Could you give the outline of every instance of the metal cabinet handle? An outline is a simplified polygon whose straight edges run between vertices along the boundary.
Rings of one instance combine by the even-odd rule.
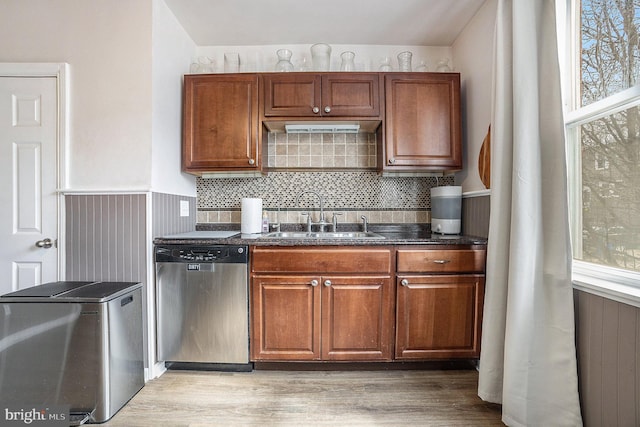
[[[317,114],[321,111],[320,110],[317,106],[315,107],[313,107],[312,110],[313,113]]]
[[[53,240],[49,238],[45,238],[45,239],[37,241],[35,244],[36,247],[47,249],[53,247]]]
[[[255,160],[253,159],[249,159],[248,162],[250,165],[254,165],[255,164]]]
[[[394,164],[396,160],[394,159],[396,158],[391,158],[388,160],[389,164]]]
[[[446,264],[452,261],[448,260],[433,260],[434,263],[439,264]]]
[[[401,285],[406,287],[407,286],[409,285],[409,281],[406,279],[402,279],[400,283],[401,283]]]
[[[330,280],[325,280],[324,285],[324,286],[329,287],[333,284],[332,283]]]
[[[313,288],[314,287],[318,286],[319,283],[318,280],[314,279],[312,280],[311,280],[310,284]]]
[[[324,111],[325,113],[329,113],[331,112],[331,108],[329,106],[325,106]]]

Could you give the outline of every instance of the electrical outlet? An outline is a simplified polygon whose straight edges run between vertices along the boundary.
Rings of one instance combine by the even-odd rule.
[[[183,217],[188,217],[190,213],[189,214],[190,208],[189,201],[187,200],[180,200],[180,216]]]

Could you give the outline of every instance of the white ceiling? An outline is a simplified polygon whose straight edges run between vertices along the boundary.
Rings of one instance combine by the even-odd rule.
[[[199,46],[237,46],[328,43],[333,44],[376,45],[451,46],[458,35],[486,0],[164,0],[193,40]]]

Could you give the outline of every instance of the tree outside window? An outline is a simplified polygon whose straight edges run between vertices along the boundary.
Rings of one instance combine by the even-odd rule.
[[[581,36],[579,109],[588,106],[597,111],[592,117],[576,126],[569,126],[568,130],[580,144],[580,182],[573,185],[582,191],[581,239],[574,254],[576,259],[608,266],[640,271],[640,111],[638,106],[640,99],[631,98],[624,108],[606,102],[609,98],[637,85],[640,81],[640,0],[581,0],[580,30]]]

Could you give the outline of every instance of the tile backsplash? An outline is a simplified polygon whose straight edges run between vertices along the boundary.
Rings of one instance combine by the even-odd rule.
[[[268,168],[290,168],[355,169],[375,169],[377,156],[376,133],[341,134],[337,133],[299,134],[290,134],[269,132],[268,137]]]
[[[263,199],[263,208],[267,211],[271,222],[296,223],[304,222],[301,212],[319,212],[317,197],[308,194],[301,197],[299,206],[296,201],[297,196],[304,191],[315,191],[322,196],[327,219],[330,220],[333,212],[342,212],[339,223],[358,223],[360,215],[366,215],[371,223],[430,223],[430,188],[439,185],[454,185],[453,175],[438,178],[434,177],[382,177],[377,172],[368,170],[335,171],[323,170],[319,171],[277,171],[258,178],[223,178],[213,179],[197,178],[198,210],[197,223],[240,223],[240,205],[242,197],[259,197]],[[349,135],[335,135],[342,138]],[[275,213],[280,209],[277,219]]]

